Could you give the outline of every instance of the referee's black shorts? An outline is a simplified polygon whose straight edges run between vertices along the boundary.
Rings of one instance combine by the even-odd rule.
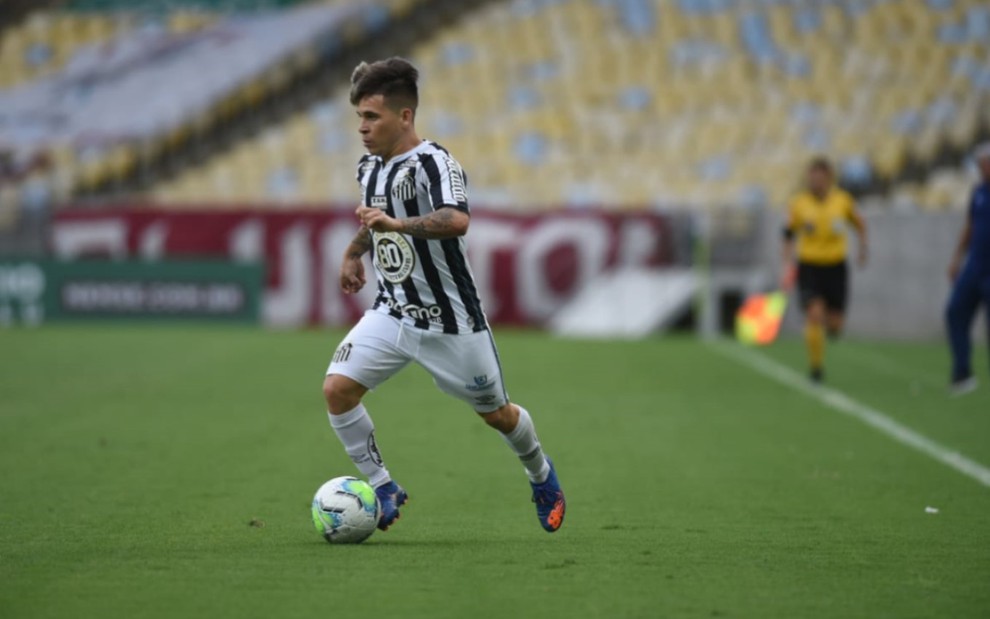
[[[799,295],[802,308],[807,308],[813,300],[822,299],[827,309],[832,311],[845,312],[848,296],[848,269],[845,261],[830,265],[822,265],[799,262],[797,279]]]

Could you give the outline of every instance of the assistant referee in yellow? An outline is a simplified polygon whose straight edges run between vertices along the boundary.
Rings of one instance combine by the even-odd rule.
[[[848,297],[848,231],[851,226],[858,234],[859,246],[858,259],[860,266],[865,266],[868,254],[866,224],[856,209],[854,200],[848,193],[836,186],[832,165],[826,158],[818,157],[809,162],[806,170],[805,189],[796,194],[789,203],[787,223],[784,229],[782,288],[787,289],[792,286],[796,277],[801,306],[805,314],[804,336],[807,346],[811,380],[819,384],[824,378],[824,357],[826,331],[830,337],[837,337],[842,331]]]

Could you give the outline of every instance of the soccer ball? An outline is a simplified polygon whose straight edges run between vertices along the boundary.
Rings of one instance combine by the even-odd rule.
[[[360,543],[369,537],[374,531],[378,523],[381,511],[380,503],[374,490],[368,483],[353,477],[344,476],[332,479],[323,484],[317,491],[312,502],[312,519],[317,530],[329,543]]]

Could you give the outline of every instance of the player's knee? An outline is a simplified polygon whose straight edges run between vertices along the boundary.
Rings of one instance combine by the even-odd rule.
[[[512,403],[507,403],[496,410],[489,413],[478,413],[487,425],[505,434],[511,432],[515,427],[518,422],[519,413],[517,408]]]
[[[820,324],[824,323],[825,317],[825,310],[821,303],[813,302],[807,306],[806,313],[806,318],[809,323],[816,324]]]
[[[323,384],[323,394],[329,410],[333,414],[342,414],[355,408],[360,402],[365,390],[352,380],[340,375],[333,374],[326,377]]]

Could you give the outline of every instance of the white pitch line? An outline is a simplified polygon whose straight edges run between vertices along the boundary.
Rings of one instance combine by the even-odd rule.
[[[730,358],[769,378],[798,391],[838,412],[845,414],[870,426],[898,442],[925,454],[986,486],[990,488],[990,468],[983,465],[899,423],[883,412],[866,405],[833,388],[811,384],[806,377],[774,361],[762,354],[735,344],[712,342],[709,348],[725,357]]]

